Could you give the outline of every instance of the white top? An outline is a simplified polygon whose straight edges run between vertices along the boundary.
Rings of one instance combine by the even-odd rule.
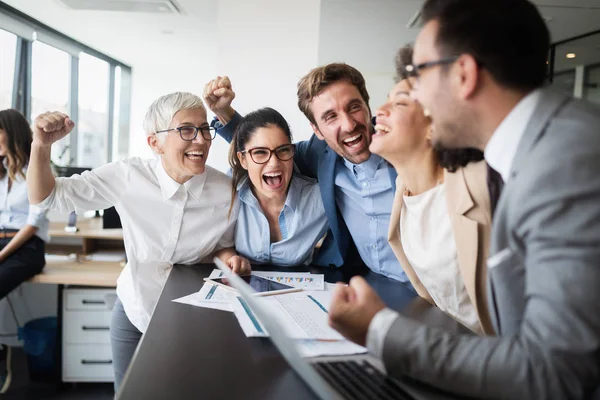
[[[20,230],[25,225],[30,225],[38,228],[35,234],[37,236],[45,242],[49,242],[48,228],[49,230],[49,223],[46,217],[46,211],[29,203],[27,191],[27,185],[25,179],[19,176],[12,183],[10,191],[8,189],[8,170],[4,176],[0,181],[0,229],[11,229]],[[26,175],[26,167],[23,171]],[[5,166],[6,168],[6,160],[4,160]]]
[[[146,330],[151,316],[173,264],[196,264],[219,248],[234,247],[233,235],[238,204],[228,219],[231,196],[231,179],[219,171],[207,166],[204,173],[193,177],[182,185],[170,178],[164,169],[160,159],[131,159],[111,163],[69,178],[57,178],[54,190],[39,206],[65,212],[107,208],[114,205],[122,222],[125,247],[128,261],[117,282],[117,293],[132,324],[142,332]]]
[[[502,176],[504,183],[508,181],[512,164],[523,135],[541,97],[541,89],[537,89],[530,93],[519,102],[504,119],[497,128],[490,139],[485,149],[485,158],[488,164]]]
[[[466,291],[465,284],[458,265],[456,245],[447,204],[444,184],[440,184],[434,188],[416,196],[403,196],[403,206],[400,222],[400,236],[402,240],[402,246],[407,258],[419,279],[425,287],[437,306],[442,310],[453,317],[472,330],[477,332],[481,331],[476,311]]]
[[[536,89],[519,102],[504,119],[494,132],[485,149],[485,158],[487,163],[500,174],[505,182],[509,180],[512,164],[520,142],[541,98],[542,89]],[[369,326],[367,337],[367,346],[372,353],[381,356],[385,338],[394,321],[399,317],[395,311],[388,309],[383,309],[372,320]]]

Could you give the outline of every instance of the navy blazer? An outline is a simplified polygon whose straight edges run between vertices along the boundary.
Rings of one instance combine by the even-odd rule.
[[[341,214],[337,207],[335,199],[335,182],[337,161],[342,158],[323,141],[313,134],[309,140],[296,143],[296,153],[294,160],[301,174],[318,180],[323,203],[330,228],[324,241],[311,264],[325,266],[334,266],[338,267],[343,265],[356,266],[364,265]],[[213,121],[214,126],[218,128],[217,133],[227,141],[231,142],[234,132],[242,117],[237,113],[227,125],[223,126],[218,122]],[[388,170],[393,191],[395,191],[396,171],[392,166],[388,164]]]

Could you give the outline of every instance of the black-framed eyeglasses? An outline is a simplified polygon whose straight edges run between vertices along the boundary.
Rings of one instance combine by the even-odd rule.
[[[212,126],[205,126],[200,127],[188,126],[183,126],[160,131],[156,132],[157,133],[167,132],[177,130],[182,140],[187,141],[193,141],[197,136],[199,131],[201,132],[202,136],[205,140],[210,141],[214,140],[216,136],[216,128]]]
[[[287,144],[278,147],[273,150],[265,147],[256,147],[246,150],[241,151],[242,154],[246,153],[250,154],[251,159],[257,164],[263,164],[268,163],[274,153],[278,159],[282,161],[287,161],[293,158],[295,153],[295,149],[296,149],[294,144]]]
[[[404,71],[408,78],[413,78],[418,79],[421,71],[427,68],[440,65],[448,65],[454,63],[460,56],[453,56],[451,57],[443,58],[439,60],[431,61],[418,64],[411,64],[404,66]]]

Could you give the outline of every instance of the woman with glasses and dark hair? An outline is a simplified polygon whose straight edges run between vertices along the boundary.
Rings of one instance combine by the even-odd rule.
[[[282,266],[291,266],[311,263],[316,243],[326,234],[328,226],[318,184],[294,172],[293,158],[295,150],[289,125],[280,113],[271,108],[263,108],[246,115],[237,127],[231,144],[229,157],[233,175],[232,188],[232,197],[237,196],[240,206],[238,220],[235,230],[235,241],[236,249],[240,254],[256,263],[270,263]]]
[[[37,207],[30,205],[27,194],[26,177],[31,150],[32,132],[28,122],[21,113],[14,109],[0,110],[0,299],[2,299],[22,283],[41,272],[45,264],[45,242],[49,240],[46,213]],[[11,348],[0,343],[0,394],[7,391],[11,381]]]
[[[69,133],[75,125],[67,116],[58,112],[41,114],[34,122],[34,136],[29,172],[27,180],[31,203],[66,212],[115,207],[122,221],[125,247],[128,261],[117,282],[117,301],[113,309],[111,325],[111,342],[116,391],[121,382],[137,345],[147,326],[162,289],[174,264],[195,264],[214,253],[238,273],[250,272],[249,262],[237,255],[234,249],[234,230],[237,208],[229,215],[231,199],[229,194],[230,178],[205,164],[215,132],[208,126],[206,113],[201,98],[189,93],[173,93],[159,98],[150,107],[143,122],[148,144],[158,156],[155,160],[134,158],[114,162],[69,178],[53,178],[50,167],[51,145]]]
[[[472,149],[450,150],[441,148],[431,141],[432,121],[420,104],[413,100],[410,95],[414,81],[411,69],[406,67],[412,61],[412,48],[408,46],[399,50],[396,60],[397,82],[390,92],[387,100],[376,112],[376,127],[370,147],[371,152],[380,155],[393,165],[397,172],[396,193],[390,220],[389,241],[391,246],[418,294],[437,306],[477,333],[493,334],[493,330],[488,312],[486,296],[486,265],[490,236],[491,219],[490,202],[486,181],[487,169],[482,152]]]

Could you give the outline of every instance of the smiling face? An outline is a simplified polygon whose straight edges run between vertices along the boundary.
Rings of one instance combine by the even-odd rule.
[[[359,164],[368,160],[370,156],[369,146],[371,142],[372,126],[370,119],[370,111],[356,86],[345,80],[342,80],[329,85],[318,95],[313,98],[310,103],[310,109],[314,117],[316,124],[311,124],[315,133],[321,140],[325,140],[328,146],[338,154],[354,164]]]
[[[293,157],[284,162],[278,158],[275,153],[271,153],[269,161],[263,164],[256,163],[251,156],[250,151],[254,151],[254,159],[259,160],[259,157],[268,157],[269,150],[279,149],[278,154],[285,159],[292,155],[289,152],[294,150],[290,147],[286,146],[291,144],[290,140],[281,128],[273,125],[268,125],[264,127],[257,128],[246,143],[244,148],[245,152],[238,152],[237,156],[243,168],[247,170],[255,195],[259,198],[276,199],[285,198],[293,172]]]
[[[429,119],[424,115],[422,106],[410,97],[411,86],[407,80],[402,80],[393,87],[389,94],[386,102],[376,111],[376,123],[375,130],[370,147],[370,151],[381,156],[390,162],[413,155],[417,152],[431,151],[430,131],[431,125]]]
[[[183,183],[190,179],[192,176],[202,174],[205,170],[205,166],[211,144],[211,141],[203,138],[200,131],[193,141],[185,141],[180,136],[179,131],[175,130],[170,131],[148,136],[148,142],[155,152],[161,156],[163,166],[170,177],[179,183]],[[206,112],[202,109],[198,108],[178,111],[173,117],[168,129],[172,129],[184,126],[204,127],[208,127]]]

